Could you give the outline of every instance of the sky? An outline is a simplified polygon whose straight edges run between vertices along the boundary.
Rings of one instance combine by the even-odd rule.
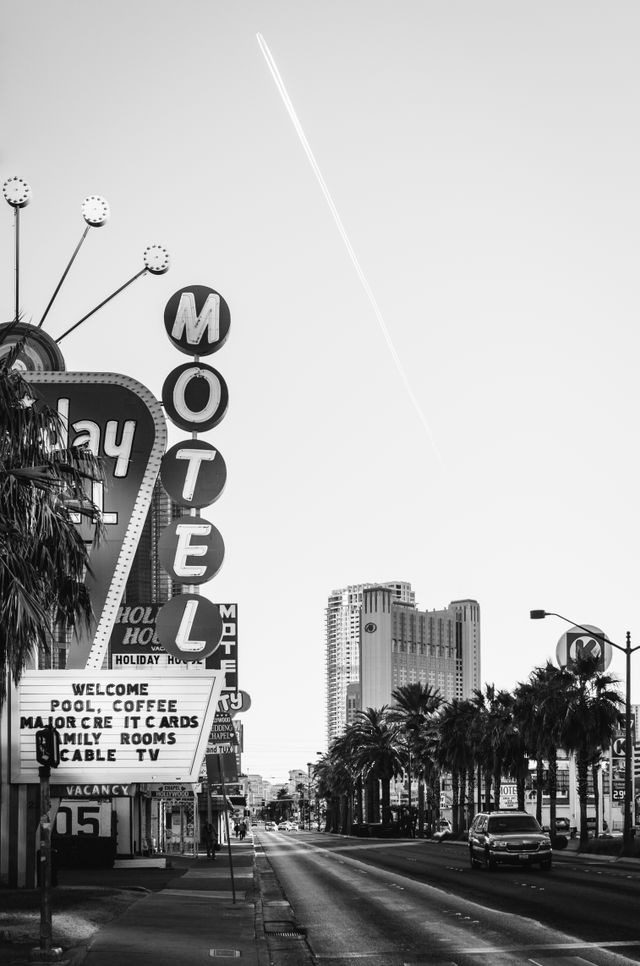
[[[614,642],[640,641],[637,599],[639,543],[638,494],[640,167],[639,6],[633,2],[478,0],[233,0],[29,2],[4,1],[0,52],[0,181],[17,175],[30,183],[34,199],[21,213],[21,306],[25,319],[38,322],[84,229],[80,204],[91,193],[107,199],[112,215],[106,227],[91,230],[45,322],[54,339],[140,270],[145,247],[162,243],[171,254],[170,272],[139,279],[60,343],[68,370],[118,372],[134,377],[159,397],[167,374],[187,359],[168,342],[163,323],[164,306],[175,291],[193,283],[220,291],[231,309],[231,336],[210,362],[224,375],[231,396],[227,416],[207,437],[226,458],[229,482],[209,514],[226,541],[225,562],[205,591],[212,600],[239,603],[240,686],[253,699],[245,727],[244,770],[279,781],[326,749],[324,609],[332,589],[363,582],[410,581],[420,609],[440,609],[456,598],[476,598],[482,609],[482,680],[510,689],[554,654],[566,624],[556,618],[531,622],[528,611],[539,607],[603,629]],[[0,224],[0,292],[7,320],[14,313],[13,210],[5,203]],[[315,171],[267,64],[258,36],[268,47],[315,160]],[[632,700],[640,703],[640,656],[632,662]],[[610,671],[624,679],[624,656],[615,651]],[[173,426],[170,444],[184,436]]]

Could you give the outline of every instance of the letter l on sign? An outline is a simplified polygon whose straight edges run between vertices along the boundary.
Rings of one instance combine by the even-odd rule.
[[[180,650],[186,652],[201,652],[205,647],[207,642],[204,640],[190,640],[190,635],[197,612],[200,603],[196,600],[191,599],[187,601],[182,619],[176,637],[176,643]]]

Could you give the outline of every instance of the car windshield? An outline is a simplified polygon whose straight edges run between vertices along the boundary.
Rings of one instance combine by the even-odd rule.
[[[534,816],[504,815],[505,816],[493,817],[488,820],[487,832],[494,833],[516,834],[521,832],[532,833],[539,832],[540,828]]]

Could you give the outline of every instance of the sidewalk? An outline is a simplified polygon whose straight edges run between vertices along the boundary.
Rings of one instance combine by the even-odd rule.
[[[121,966],[132,961],[138,966],[189,966],[215,958],[240,959],[249,966],[265,966],[268,962],[267,947],[262,924],[262,903],[255,889],[253,840],[231,840],[232,878],[227,845],[222,846],[213,862],[201,853],[198,857],[168,856],[169,869],[148,869],[60,870],[59,888],[52,889],[53,945],[63,947],[62,962],[77,966]],[[98,921],[103,904],[113,904],[112,919],[99,925],[93,935],[76,943],[62,940],[65,909],[74,904],[69,899],[74,890],[85,917],[90,918],[87,902],[91,896]],[[30,961],[31,950],[39,946],[39,905],[35,903],[34,939],[9,942],[0,938],[0,961],[7,966],[20,966]],[[4,899],[12,890],[0,890],[0,909]],[[29,892],[33,904],[40,894],[34,890]]]

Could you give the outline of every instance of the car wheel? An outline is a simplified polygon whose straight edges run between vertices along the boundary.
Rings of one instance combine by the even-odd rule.
[[[485,868],[489,871],[495,871],[497,867],[497,863],[495,859],[491,854],[488,848],[485,852]]]

